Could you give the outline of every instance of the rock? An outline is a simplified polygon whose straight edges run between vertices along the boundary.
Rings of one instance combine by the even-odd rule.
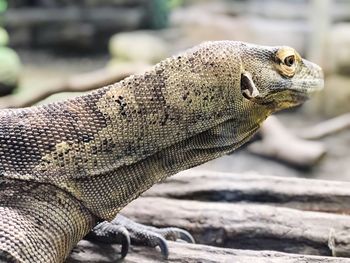
[[[147,32],[140,32],[124,33],[114,35],[110,40],[109,45],[109,50],[114,59],[130,61],[142,62],[146,63],[155,64],[169,55],[169,49],[166,43],[160,38]]]

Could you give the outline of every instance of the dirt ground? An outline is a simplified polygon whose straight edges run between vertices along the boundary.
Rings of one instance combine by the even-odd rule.
[[[290,176],[332,180],[339,180],[350,181],[350,131],[343,131],[343,132],[322,139],[327,148],[327,155],[318,165],[307,171],[303,170],[299,170],[281,163],[254,155],[248,152],[244,147],[230,155],[214,160],[195,169],[205,169],[228,172],[238,172],[243,173],[253,170],[264,175]],[[28,94],[34,89],[40,89],[53,84],[67,77],[78,73],[91,71],[105,66],[108,61],[108,55],[102,56],[73,57],[67,56],[63,57],[49,53],[30,51],[19,51],[24,66],[21,87],[19,91],[22,96]],[[289,128],[296,131],[312,125],[321,120],[320,116],[306,117],[301,109],[291,112],[284,112],[278,114],[279,119]],[[49,101],[65,98],[77,94],[61,94],[49,99]]]

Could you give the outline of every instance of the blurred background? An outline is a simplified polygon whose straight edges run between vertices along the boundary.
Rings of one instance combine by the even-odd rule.
[[[0,96],[0,108],[19,107],[63,99],[119,80],[131,74],[139,72],[168,56],[207,40],[237,40],[266,45],[288,45],[294,47],[304,57],[321,65],[325,71],[326,85],[325,90],[301,107],[277,114],[278,119],[257,136],[254,142],[231,155],[215,160],[195,169],[205,169],[229,172],[245,172],[253,170],[268,175],[310,177],[334,180],[350,180],[350,24],[350,0],[220,0],[216,1],[202,0],[79,0],[75,1],[63,0],[0,0]],[[280,152],[281,148],[294,149],[286,154]]]

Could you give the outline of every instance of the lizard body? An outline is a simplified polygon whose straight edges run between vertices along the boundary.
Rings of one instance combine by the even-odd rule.
[[[4,110],[0,112],[0,259],[16,262],[62,262],[76,243],[100,220],[112,220],[122,208],[154,184],[177,172],[201,164],[230,152],[249,140],[267,116],[276,111],[299,104],[305,100],[309,92],[321,87],[323,83],[322,71],[318,66],[302,59],[293,49],[286,47],[267,47],[229,41],[208,42],[161,62],[143,74],[131,76],[120,82],[73,99],[30,108]]]

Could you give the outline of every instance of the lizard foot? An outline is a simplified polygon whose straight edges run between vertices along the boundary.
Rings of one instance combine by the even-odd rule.
[[[121,255],[123,259],[129,251],[130,243],[138,244],[153,247],[159,246],[162,254],[164,258],[167,258],[169,254],[168,246],[166,240],[171,240],[175,241],[178,240],[185,241],[189,243],[195,243],[193,237],[186,231],[182,229],[173,227],[162,228],[158,228],[137,223],[121,215],[117,215],[115,219],[110,222],[105,221],[97,225],[86,237],[87,239],[94,240],[105,243],[118,243],[122,244]]]

